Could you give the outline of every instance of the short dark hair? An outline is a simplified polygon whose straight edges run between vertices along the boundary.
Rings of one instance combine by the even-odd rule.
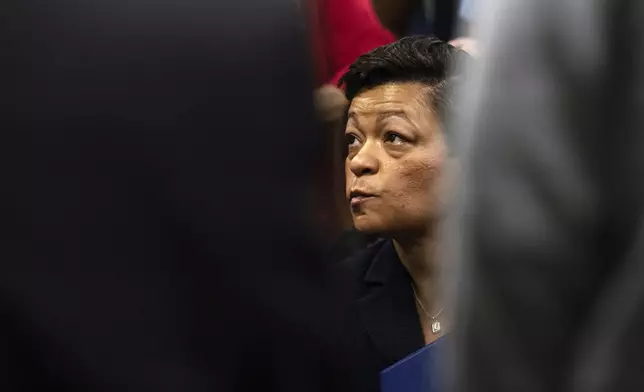
[[[443,41],[433,37],[417,36],[403,38],[393,43],[379,47],[359,57],[341,78],[338,85],[344,88],[346,97],[350,101],[361,92],[382,85],[392,83],[417,82],[428,86],[429,94],[428,100],[436,111],[440,120],[444,120],[446,114],[451,111],[452,100],[448,92],[452,90],[457,82],[463,79],[459,73],[463,62],[471,58],[467,53]]]

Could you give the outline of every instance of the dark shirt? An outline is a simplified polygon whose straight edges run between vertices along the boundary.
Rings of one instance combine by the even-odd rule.
[[[417,313],[411,286],[411,278],[397,256],[392,240],[379,239],[355,256],[340,263],[338,267],[339,274],[351,298],[359,335],[357,339],[359,343],[364,345],[364,351],[368,354],[364,362],[356,370],[363,383],[372,386],[373,390],[379,390],[379,372],[424,346],[424,339],[419,318]]]
[[[377,241],[379,237],[372,235],[362,233],[352,228],[343,232],[339,237],[332,249],[331,260],[334,262],[339,262],[344,261],[357,255],[364,250],[371,244]]]

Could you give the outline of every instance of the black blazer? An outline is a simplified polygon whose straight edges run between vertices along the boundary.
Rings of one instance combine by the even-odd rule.
[[[380,371],[424,346],[424,339],[414,300],[410,277],[397,255],[392,240],[380,239],[355,256],[340,263],[338,270],[348,294],[351,298],[355,322],[359,328],[354,328],[360,335],[357,340],[362,346],[362,352],[366,352],[367,356],[358,371],[363,385],[371,385],[374,390],[378,390]]]

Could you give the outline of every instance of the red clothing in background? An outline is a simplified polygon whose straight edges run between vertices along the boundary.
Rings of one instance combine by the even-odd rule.
[[[312,29],[317,80],[318,84],[335,84],[348,67],[352,63],[361,55],[375,48],[395,41],[395,36],[381,25],[371,5],[371,0],[314,0],[311,9],[313,20]]]

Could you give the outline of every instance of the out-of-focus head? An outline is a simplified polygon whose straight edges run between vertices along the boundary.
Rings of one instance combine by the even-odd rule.
[[[344,120],[348,107],[348,102],[342,90],[333,85],[324,85],[315,90],[314,95],[315,108],[317,117],[321,124],[320,130],[324,133],[322,139],[324,143],[320,146],[322,153],[318,162],[319,177],[315,184],[319,187],[313,195],[316,205],[315,211],[319,229],[327,238],[338,236],[343,231],[351,227],[351,216],[346,207],[346,202],[344,196],[344,169],[342,151],[344,144]]]
[[[349,200],[355,228],[360,231],[392,236],[425,231],[441,213],[438,185],[447,157],[447,148],[443,131],[443,121],[451,108],[451,101],[448,95],[453,83],[458,79],[456,63],[467,54],[438,39],[426,37],[408,37],[376,49],[358,58],[341,80],[350,103],[345,133],[348,150],[345,164],[346,182],[346,195]]]
[[[346,113],[348,102],[342,90],[336,86],[330,85],[324,85],[315,90],[314,96],[316,112],[320,120],[325,123],[332,122],[342,121],[343,117]]]

